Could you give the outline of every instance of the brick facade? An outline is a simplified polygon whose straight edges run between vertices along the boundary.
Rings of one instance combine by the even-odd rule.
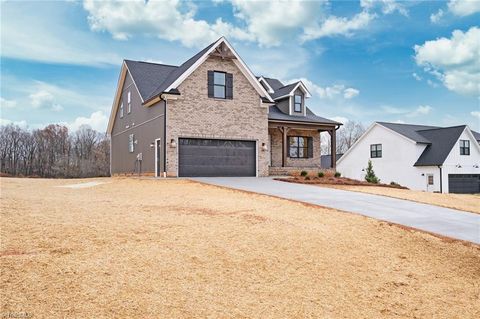
[[[167,175],[172,176],[177,176],[178,168],[178,147],[170,147],[172,138],[178,146],[178,138],[186,137],[250,140],[257,141],[257,149],[258,159],[257,170],[258,176],[268,176],[269,152],[262,150],[262,143],[268,144],[268,107],[261,104],[259,94],[232,60],[223,60],[219,58],[210,57],[195,70],[178,88],[181,93],[177,100],[169,100],[167,107]],[[207,83],[207,74],[208,70],[224,71],[233,74],[233,100],[208,98]]]
[[[321,146],[320,133],[316,130],[298,130],[290,129],[287,134],[289,136],[298,136],[313,137],[313,158],[291,158],[287,156],[286,163],[287,167],[321,167]],[[269,132],[271,144],[271,166],[278,167],[282,166],[282,134],[279,129],[274,128],[270,128]]]

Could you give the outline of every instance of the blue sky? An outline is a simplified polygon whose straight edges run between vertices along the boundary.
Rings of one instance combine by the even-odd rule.
[[[1,105],[0,124],[12,123],[31,128],[37,128],[49,123],[62,123],[74,129],[85,123],[98,130],[105,131],[122,59],[142,60],[170,64],[180,64],[221,35],[225,35],[255,74],[279,78],[285,82],[302,79],[313,95],[308,104],[318,115],[343,121],[356,120],[367,126],[374,121],[384,121],[428,124],[441,126],[467,124],[480,131],[480,0],[428,1],[363,0],[359,1],[201,1],[73,1],[1,1]]]

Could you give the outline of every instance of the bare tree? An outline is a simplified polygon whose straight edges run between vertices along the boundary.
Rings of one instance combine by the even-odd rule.
[[[364,126],[360,122],[352,121],[348,121],[342,126],[337,130],[336,137],[336,150],[337,154],[342,154],[346,152],[363,134],[365,130]],[[321,153],[328,156],[331,152],[331,144],[330,135],[324,131],[321,136]]]
[[[0,173],[17,176],[66,177],[82,177],[105,176],[109,175],[110,142],[107,136],[99,133],[88,127],[82,127],[71,137],[67,127],[59,125],[49,125],[43,129],[39,129],[32,131],[25,130],[15,125],[0,126]]]

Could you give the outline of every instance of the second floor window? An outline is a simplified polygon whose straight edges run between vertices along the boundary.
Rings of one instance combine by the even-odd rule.
[[[370,146],[370,157],[373,158],[381,158],[382,156],[382,144],[373,144],[371,145]]]
[[[223,99],[233,99],[233,74],[219,71],[208,71],[208,97],[212,98]]]
[[[226,96],[226,74],[222,72],[214,72],[214,97],[216,98],[220,98],[224,99]]]
[[[297,112],[302,112],[302,96],[300,95],[294,95],[294,111]]]
[[[131,93],[132,92],[128,91],[127,98],[127,113],[131,113]]]
[[[460,140],[460,155],[470,155],[470,141],[468,140]]]
[[[120,106],[120,118],[123,118],[124,116],[124,110],[123,101]]]

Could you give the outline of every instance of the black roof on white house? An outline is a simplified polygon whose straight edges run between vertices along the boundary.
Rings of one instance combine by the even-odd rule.
[[[414,165],[417,166],[429,166],[442,165],[462,133],[467,126],[463,125],[450,127],[443,127],[420,125],[393,123],[383,122],[377,122],[377,123],[402,135],[417,143],[423,144],[427,144],[427,146]],[[480,142],[480,133],[471,130],[476,140]]]

